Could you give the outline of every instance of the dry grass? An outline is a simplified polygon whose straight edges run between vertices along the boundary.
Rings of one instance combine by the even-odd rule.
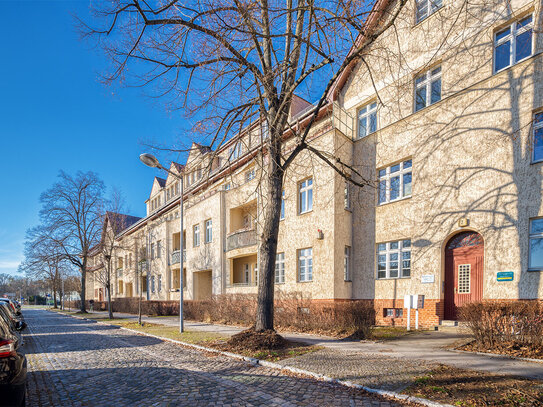
[[[428,374],[415,379],[415,383],[406,389],[403,393],[428,399],[441,403],[469,407],[495,406],[514,407],[543,406],[543,383],[539,381],[492,374],[465,370],[442,365]]]

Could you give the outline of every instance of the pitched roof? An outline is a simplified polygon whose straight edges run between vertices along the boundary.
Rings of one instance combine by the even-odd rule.
[[[155,177],[155,178],[158,182],[161,187],[164,187],[166,183],[166,180],[162,178],[158,177]]]
[[[125,229],[131,226],[140,220],[141,218],[135,216],[117,213],[109,211],[107,213],[108,218],[115,217],[115,222],[109,222],[112,226],[115,235],[116,235]]]

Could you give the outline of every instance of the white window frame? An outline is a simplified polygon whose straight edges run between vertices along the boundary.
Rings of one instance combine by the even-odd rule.
[[[313,178],[308,178],[298,183],[298,213],[303,214],[309,212],[313,210],[313,200],[314,196],[313,189]],[[311,199],[309,199],[309,192],[311,192]],[[303,205],[305,202],[305,209],[303,209]]]
[[[532,240],[538,239],[539,240],[543,240],[543,231],[538,233],[536,233],[532,232],[532,222],[536,221],[540,221],[543,222],[543,218],[539,217],[540,218],[533,218],[529,219],[529,234],[528,257],[528,270],[532,270],[541,271],[543,270],[543,264],[541,265],[532,265],[531,262],[531,252]]]
[[[155,259],[155,243],[153,243],[155,242],[151,243],[150,254],[151,259]]]
[[[200,229],[199,224],[197,224],[193,226],[193,246],[196,247],[200,246]]]
[[[212,219],[209,219],[205,221],[205,243],[211,243],[213,234],[212,233]]]
[[[377,116],[378,106],[376,101],[373,101],[363,106],[358,110],[357,129],[357,138],[359,139],[364,138],[372,134],[378,130],[378,118]],[[366,120],[366,133],[361,135],[360,126],[360,121],[365,118]],[[371,132],[371,125],[370,127],[371,120],[371,116],[375,116],[375,130]]]
[[[251,280],[250,279],[250,265],[249,263],[245,263],[243,267],[244,273],[244,282],[245,284],[249,284]]]
[[[345,246],[344,257],[344,281],[352,281],[351,270],[352,265],[351,256],[352,251],[351,246]]]
[[[411,239],[405,239],[403,240],[386,242],[377,244],[376,247],[376,279],[380,280],[386,279],[411,278],[412,263]],[[398,275],[390,277],[391,268],[390,267],[391,259],[390,261],[391,254],[397,254],[398,260]],[[385,277],[379,277],[379,256],[385,255]],[[409,275],[405,275],[404,270],[408,270],[403,268],[403,262],[402,253],[406,253],[410,252],[409,259]],[[397,248],[392,248],[393,244],[397,244]],[[384,245],[384,248],[381,246]]]
[[[280,220],[284,220],[285,218],[285,190],[282,190],[281,204],[280,211]]]
[[[442,69],[441,65],[431,68],[416,76],[414,80],[414,104],[413,108],[414,112],[420,111],[442,100],[442,84],[443,86],[442,77]],[[432,88],[432,84],[438,80],[441,82],[440,87],[440,95],[439,100],[432,102],[431,100]],[[417,109],[417,91],[422,88],[425,88],[426,98],[425,102],[425,106]],[[417,83],[417,80],[423,77],[424,79],[419,83]],[[433,73],[434,71],[439,70],[437,73]]]
[[[254,179],[255,177],[255,170],[254,168],[248,171],[247,170],[246,177],[246,182],[248,182]]]
[[[543,111],[539,111],[534,113],[533,120],[532,141],[532,161],[533,163],[542,162],[543,160],[543,155],[540,159],[536,159],[535,155],[535,151],[536,131],[539,130],[543,129]],[[540,120],[537,120],[538,116],[540,116]]]
[[[223,188],[226,192],[227,191],[231,189],[231,185],[230,183],[225,183],[227,184],[224,184]]]
[[[228,151],[229,151],[229,156],[228,160],[231,161],[238,159],[242,154],[242,145],[240,141],[237,141],[235,145],[230,147]]]
[[[412,196],[413,180],[413,164],[412,159],[407,159],[393,165],[377,170],[378,177],[377,200],[378,205],[383,205],[392,202],[398,201]],[[398,197],[394,199],[390,199],[391,185],[391,180],[397,176],[400,176],[399,193]],[[411,174],[411,194],[407,195],[404,195],[404,176],[410,174]],[[380,203],[381,189],[381,183],[385,181],[385,200]],[[391,172],[391,169],[397,165],[400,165],[400,170],[395,172]],[[406,163],[411,162],[410,166],[406,167]],[[384,170],[386,175],[379,175]]]
[[[346,181],[345,180],[344,199],[344,207],[347,211],[352,209],[352,199],[351,195],[352,189],[352,185],[350,182]]]
[[[276,254],[275,271],[275,284],[281,284],[285,283],[285,252],[281,252]]]
[[[298,282],[308,282],[313,281],[313,259],[312,248],[298,249]]]
[[[155,293],[155,276],[151,276],[151,292],[154,293]]]
[[[415,24],[417,24],[423,21],[443,7],[443,0],[415,0]],[[426,3],[426,14],[425,14],[419,18],[418,11],[419,7],[418,6],[422,3]],[[438,6],[434,8],[433,5],[439,2]]]
[[[533,28],[533,22],[534,14],[528,14],[516,20],[511,24],[496,31],[493,37],[493,72],[496,73],[500,72],[508,68],[529,58],[534,55],[535,39]],[[529,55],[516,62],[516,49],[517,37],[529,30],[532,30],[531,37],[531,51]],[[498,47],[510,40],[509,60],[509,64],[500,69],[496,69],[497,60],[496,55]],[[517,23],[531,17],[532,21],[523,27],[517,28]],[[510,30],[509,34],[498,40],[496,39],[498,35],[509,29]]]
[[[158,287],[156,288],[158,288],[158,292],[159,294],[162,290],[162,276],[160,273],[158,276],[158,285],[157,283]]]
[[[162,245],[162,241],[160,240],[157,241],[156,252],[156,258],[161,258]]]

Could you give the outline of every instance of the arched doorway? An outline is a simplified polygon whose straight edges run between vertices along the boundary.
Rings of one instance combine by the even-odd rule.
[[[466,303],[482,300],[483,294],[484,243],[481,235],[472,231],[466,231],[453,236],[446,245],[445,252],[444,308],[444,320],[457,320],[457,308]]]

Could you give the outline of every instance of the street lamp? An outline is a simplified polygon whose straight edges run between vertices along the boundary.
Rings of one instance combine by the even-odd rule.
[[[139,157],[142,162],[148,167],[161,169],[173,175],[179,179],[180,185],[180,279],[179,277],[180,285],[179,289],[180,291],[180,299],[179,308],[180,312],[179,329],[180,334],[184,332],[183,305],[183,262],[183,249],[184,245],[183,238],[183,177],[173,172],[162,166],[158,160],[154,155],[147,153],[142,153]]]

